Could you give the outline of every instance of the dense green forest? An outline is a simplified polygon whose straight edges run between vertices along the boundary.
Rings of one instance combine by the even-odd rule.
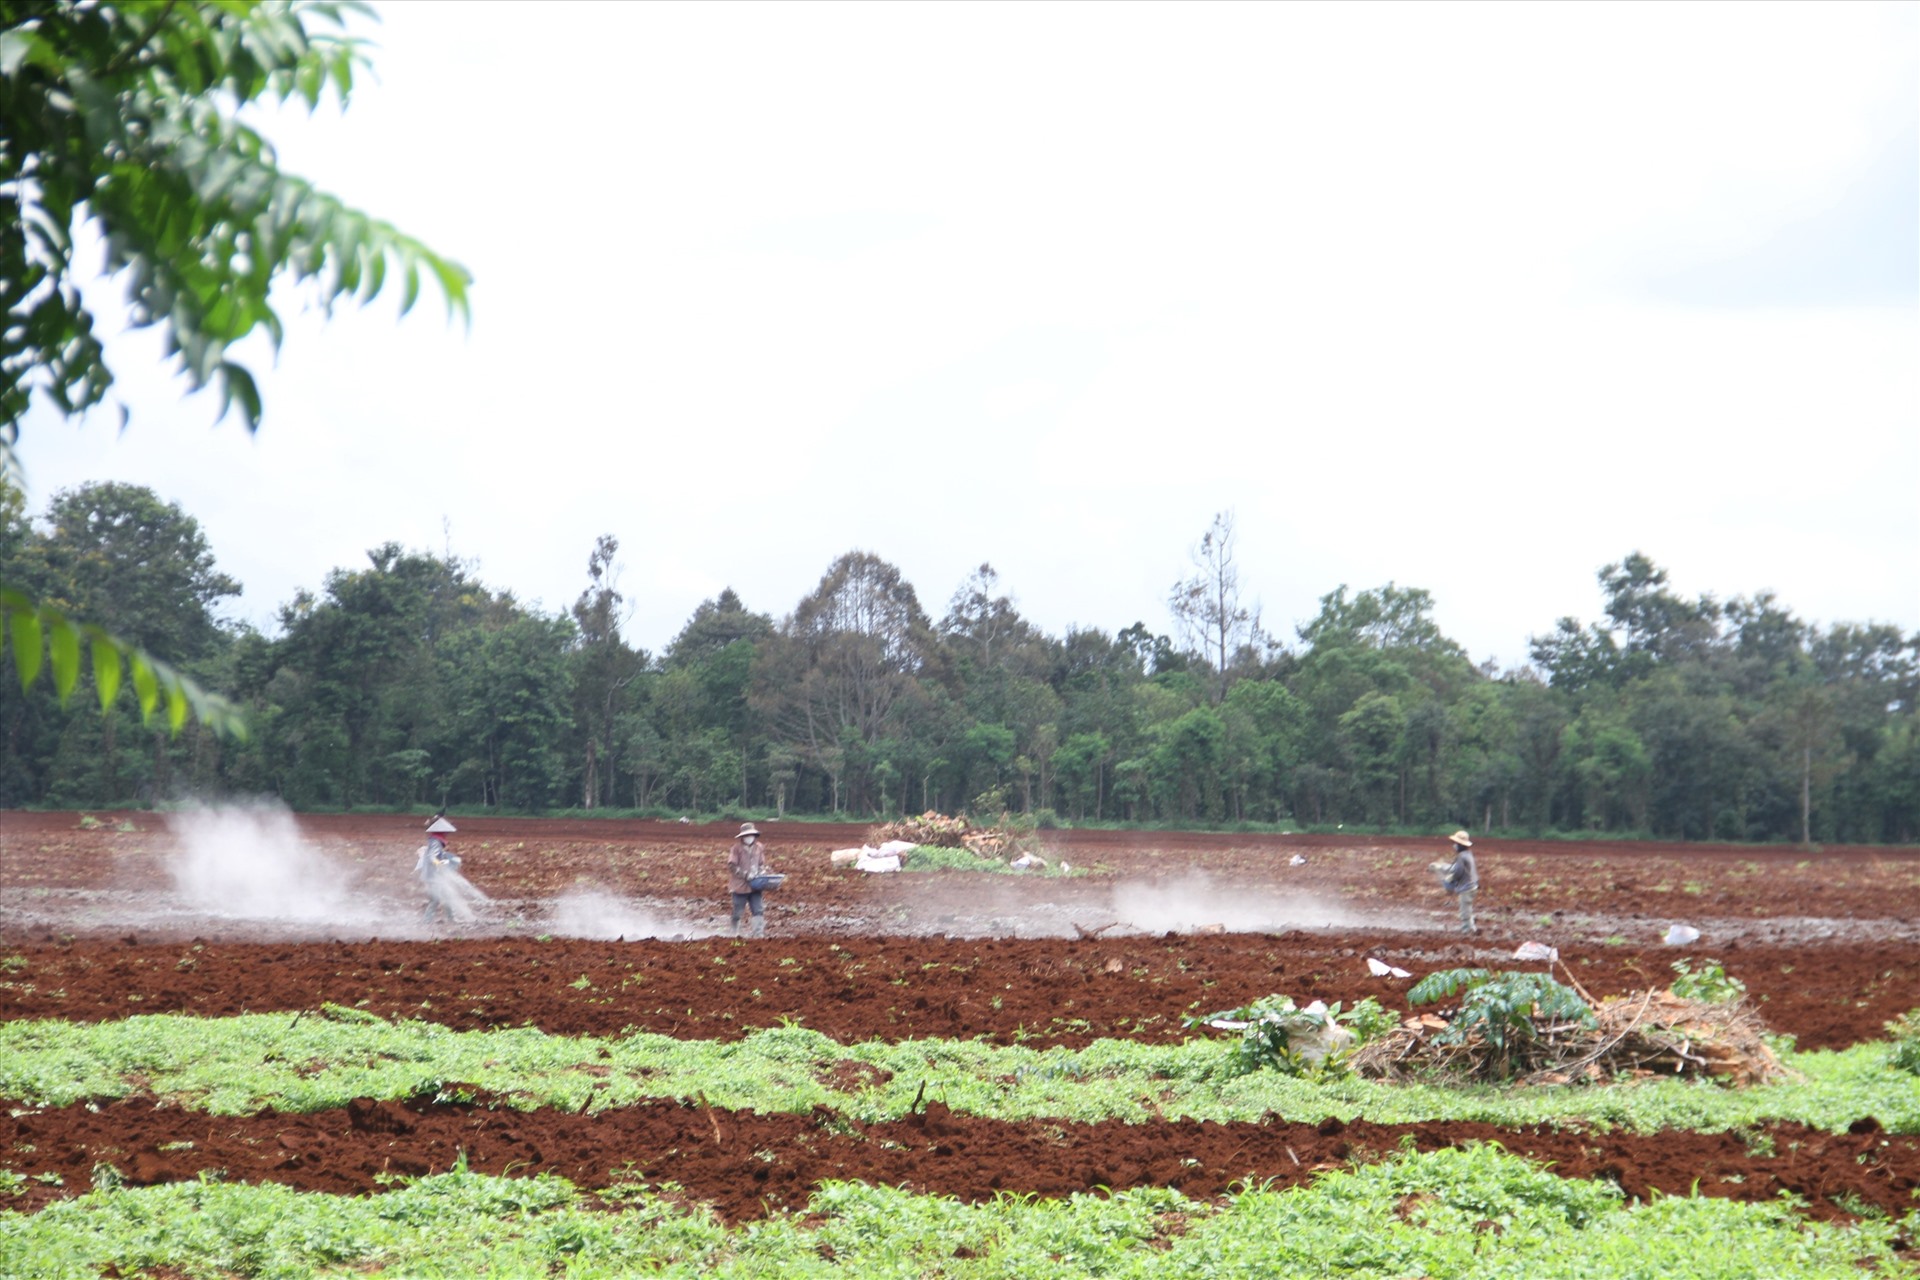
[[[1026,621],[983,564],[935,619],[894,565],[861,550],[842,555],[783,616],[757,611],[730,590],[700,605],[661,654],[626,640],[615,538],[589,548],[579,599],[561,616],[525,607],[456,558],[383,545],[281,607],[277,635],[222,623],[218,606],[240,587],[219,571],[196,520],[144,487],[99,483],[57,494],[37,521],[16,489],[0,490],[0,580],[147,647],[247,708],[246,740],[144,727],[124,698],[104,717],[84,689],[62,709],[48,684],[0,686],[0,804],[100,806],[222,795],[272,795],[297,809],[445,805],[520,811],[593,808],[862,816],[931,809],[1086,821],[1467,827],[1498,832],[1609,831],[1692,839],[1911,842],[1920,836],[1920,636],[1873,624],[1808,625],[1771,597],[1681,599],[1658,566],[1636,552],[1598,571],[1601,621],[1549,620],[1520,670],[1479,669],[1432,621],[1430,595],[1416,588],[1333,589],[1290,643],[1266,635],[1241,599],[1230,516],[1219,517],[1194,552],[1194,576],[1169,588],[1174,634],[1086,628],[1051,637]]]

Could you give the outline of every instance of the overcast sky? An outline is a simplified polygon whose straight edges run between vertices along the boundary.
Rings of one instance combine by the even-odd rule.
[[[322,319],[290,292],[283,353],[258,357],[267,415],[257,438],[164,375],[152,334],[110,347],[132,428],[107,411],[76,427],[37,410],[22,431],[31,508],[89,478],[142,482],[194,515],[245,594],[228,612],[271,630],[278,606],[386,540],[470,558],[487,584],[557,612],[580,593],[596,536],[617,535],[634,642],[658,652],[698,604],[731,584],[755,611],[787,614],[840,553],[865,548],[899,566],[933,617],[983,560],[1036,625],[1173,628],[1165,600],[1216,511],[1236,512],[1242,590],[1284,640],[1336,585],[1426,587],[1442,629],[1480,659],[1514,665],[1559,616],[1600,617],[1597,569],[1641,549],[1688,595],[1773,593],[1807,620],[1920,623],[1920,24],[1913,4],[783,4],[382,5],[374,67],[349,107],[266,118],[284,165],[457,257],[475,274],[471,331],[448,323],[432,295],[398,323],[391,303]]]

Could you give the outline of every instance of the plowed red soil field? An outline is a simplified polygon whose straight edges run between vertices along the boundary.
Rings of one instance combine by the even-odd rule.
[[[1743,982],[1764,1022],[1813,1049],[1881,1038],[1886,1020],[1920,1003],[1920,849],[1800,849],[1482,840],[1479,934],[1464,938],[1425,864],[1447,851],[1444,839],[1083,831],[1049,833],[1047,855],[1068,874],[863,873],[830,865],[829,850],[861,844],[866,827],[765,823],[770,860],[789,879],[769,896],[767,936],[736,941],[727,922],[724,858],[733,828],[640,821],[465,819],[452,843],[484,901],[470,922],[426,925],[412,868],[421,824],[397,817],[232,815],[222,821],[9,812],[0,817],[0,1017],[99,1020],[144,1013],[298,1012],[329,1002],[466,1028],[529,1025],[551,1032],[617,1035],[628,1029],[721,1040],[792,1019],[841,1041],[939,1036],[1079,1047],[1095,1039],[1180,1040],[1183,1016],[1282,991],[1301,999],[1377,999],[1404,1011],[1407,980],[1371,976],[1368,956],[1413,971],[1506,963],[1521,941],[1548,943],[1595,997],[1667,984],[1673,959],[1714,957]],[[201,1169],[327,1191],[375,1192],[381,1175],[445,1169],[462,1150],[476,1171],[558,1172],[592,1188],[629,1161],[738,1219],[801,1203],[819,1178],[858,1178],[972,1198],[1009,1190],[1045,1194],[1153,1183],[1209,1195],[1250,1174],[1285,1184],[1355,1155],[1489,1138],[1574,1176],[1608,1176],[1632,1194],[1689,1191],[1762,1200],[1793,1190],[1823,1216],[1871,1205],[1904,1213],[1920,1180],[1920,1139],[1882,1136],[1867,1116],[1846,1136],[1780,1130],[1771,1144],[1724,1134],[1599,1135],[1454,1124],[1010,1124],[949,1113],[937,1104],[861,1133],[816,1117],[705,1112],[668,1102],[585,1117],[420,1100],[361,1102],[335,1112],[213,1119],[140,1101],[40,1110],[0,1102],[1,1166],[83,1187],[95,1162],[110,1161],[136,1183],[195,1177]],[[635,965],[645,978],[617,1003],[570,981],[599,967]],[[1685,948],[1662,941],[1675,923],[1702,935]],[[64,1191],[34,1181],[34,1205]]]

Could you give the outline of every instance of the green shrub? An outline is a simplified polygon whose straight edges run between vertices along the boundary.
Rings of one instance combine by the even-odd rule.
[[[1529,972],[1494,973],[1483,969],[1442,970],[1428,975],[1408,991],[1411,1004],[1427,1004],[1459,994],[1462,1003],[1447,1029],[1433,1038],[1436,1044],[1460,1044],[1477,1033],[1494,1048],[1502,1062],[1509,1060],[1515,1048],[1539,1039],[1537,1018],[1546,1022],[1574,1022],[1589,1028],[1596,1025],[1592,1011],[1572,990],[1549,975]]]
[[[1888,1063],[1899,1070],[1920,1076],[1920,1008],[1916,1008],[1884,1024],[1894,1042]]]
[[[1382,1006],[1373,996],[1368,996],[1341,1013],[1338,1002],[1331,1009],[1338,1021],[1355,1033],[1359,1044],[1363,1044],[1380,1036],[1395,1028],[1399,1021],[1396,1015]]]
[[[1718,960],[1707,959],[1699,971],[1695,972],[1690,961],[1683,958],[1672,962],[1671,966],[1677,976],[1668,988],[1673,995],[1686,999],[1709,1003],[1733,1003],[1745,997],[1747,989],[1742,980],[1726,975]]]

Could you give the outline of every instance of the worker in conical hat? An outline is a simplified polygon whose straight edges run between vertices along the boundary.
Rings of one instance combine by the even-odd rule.
[[[427,827],[428,839],[418,852],[415,871],[428,895],[423,918],[431,924],[437,920],[453,921],[457,914],[458,894],[451,879],[461,865],[462,859],[448,848],[445,838],[458,830],[443,814],[436,814]]]
[[[1472,842],[1467,831],[1461,828],[1451,836],[1452,856],[1450,861],[1437,861],[1430,864],[1430,868],[1439,879],[1441,887],[1456,898],[1460,916],[1460,932],[1464,934],[1478,933],[1473,914],[1473,899],[1478,887],[1477,868],[1472,851]]]
[[[764,893],[750,882],[755,878],[766,874],[765,850],[760,846],[758,829],[750,822],[743,824],[729,852],[728,864],[732,927],[735,935],[739,935],[743,913],[750,913],[750,932],[752,936],[764,935]]]

